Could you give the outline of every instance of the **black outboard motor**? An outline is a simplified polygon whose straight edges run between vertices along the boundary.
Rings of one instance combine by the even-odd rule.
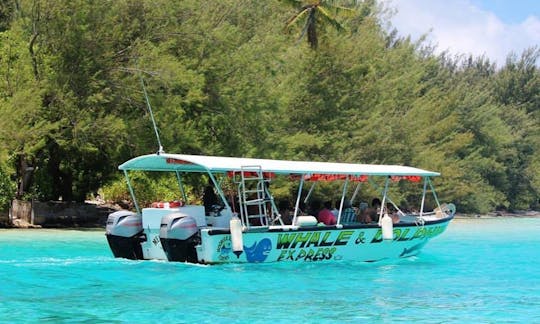
[[[106,236],[110,247],[115,257],[120,258],[125,258],[134,260],[143,259],[143,255],[141,246],[141,242],[146,239],[142,226],[142,216],[130,211],[122,210],[109,214],[108,217],[106,227]]]
[[[169,261],[174,261],[196,263],[198,262],[196,247],[200,242],[200,238],[196,221],[193,217],[180,213],[172,213],[165,216],[161,219],[160,238],[163,249]]]

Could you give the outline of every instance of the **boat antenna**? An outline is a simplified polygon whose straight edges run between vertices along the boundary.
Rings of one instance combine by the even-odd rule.
[[[148,97],[147,92],[145,86],[144,80],[142,76],[140,76],[140,78],[145,98],[146,102],[151,118],[153,125],[159,148],[157,153],[158,155],[165,152],[163,149],[158,130],[153,113]]]

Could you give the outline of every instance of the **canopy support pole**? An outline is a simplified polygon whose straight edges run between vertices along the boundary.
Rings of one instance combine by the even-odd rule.
[[[187,204],[187,196],[186,196],[182,181],[180,174],[178,170],[174,171],[176,172],[177,179],[182,196],[183,201]]]
[[[430,186],[433,196],[436,202],[438,208],[440,209],[440,204],[436,193],[433,185],[431,181],[432,180],[428,180],[428,182]]]
[[[137,214],[142,215],[137,200],[135,196],[134,191],[129,178],[127,170],[124,170],[124,174],[126,179],[129,190],[133,201],[137,212]]]
[[[214,185],[226,209],[231,209],[229,204],[225,196],[223,191],[222,191],[221,187],[213,175],[210,171],[207,171],[209,176],[209,177]]]
[[[340,204],[337,221],[336,224],[340,224],[342,214],[344,203],[344,201],[347,190],[349,180],[349,176],[347,176],[343,186],[343,189]]]
[[[295,206],[294,214],[292,222],[293,226],[296,222],[297,216],[298,215],[299,205],[301,197],[302,190],[304,182],[304,176],[302,173],[301,177],[297,198]]]
[[[316,182],[314,181],[312,184],[312,185],[309,190],[304,200],[304,203],[308,203],[307,202],[310,197],[315,186]],[[302,180],[303,181],[304,181],[303,177]]]
[[[361,182],[359,182],[356,187],[352,197],[351,198],[351,205],[353,205],[354,199],[355,201],[357,195],[359,191],[361,186]]]
[[[390,180],[390,176],[389,175],[386,179],[383,194],[383,198],[381,203],[381,207],[378,224],[380,226],[382,226],[382,222],[381,222],[383,215],[383,214],[385,211],[385,205],[387,197],[388,188]]]
[[[422,194],[422,198],[421,202],[420,211],[419,217],[422,217],[423,215],[425,200],[426,193],[427,187],[427,185],[429,177],[425,177],[424,180],[423,190]]]

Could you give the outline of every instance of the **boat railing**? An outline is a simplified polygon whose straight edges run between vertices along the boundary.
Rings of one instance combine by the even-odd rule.
[[[447,204],[443,204],[442,203],[440,207],[436,207],[433,211],[425,212],[417,212],[403,213],[400,217],[401,220],[406,222],[410,221],[411,222],[416,222],[421,219],[424,220],[433,220],[442,219],[448,217],[452,217],[455,213],[456,209],[454,204],[449,203]]]

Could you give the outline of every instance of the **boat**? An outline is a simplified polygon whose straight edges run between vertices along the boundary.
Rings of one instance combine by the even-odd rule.
[[[159,153],[134,157],[118,167],[124,172],[135,210],[116,211],[107,217],[106,236],[113,255],[117,257],[138,260],[161,260],[202,264],[281,262],[333,262],[342,260],[371,262],[416,256],[428,242],[443,233],[455,215],[455,207],[452,203],[440,204],[431,179],[441,174],[408,166],[282,160]],[[154,202],[142,207],[138,201],[130,175],[133,172],[169,172],[178,181],[178,200],[165,202]],[[335,224],[320,223],[315,212],[307,211],[305,206],[309,203],[316,185],[322,182],[332,182],[339,192],[335,210]],[[215,195],[209,203],[196,198],[189,202],[184,186],[185,177],[205,177]],[[275,180],[294,181],[295,197],[291,198],[290,212],[282,212],[272,194]],[[392,193],[403,181],[419,188],[419,194],[415,200],[420,206],[405,209],[392,200]],[[367,187],[378,194],[378,209],[366,202],[356,202],[359,193]],[[363,221],[357,216],[370,209],[374,219]],[[354,209],[353,218],[346,214],[349,207]]]

